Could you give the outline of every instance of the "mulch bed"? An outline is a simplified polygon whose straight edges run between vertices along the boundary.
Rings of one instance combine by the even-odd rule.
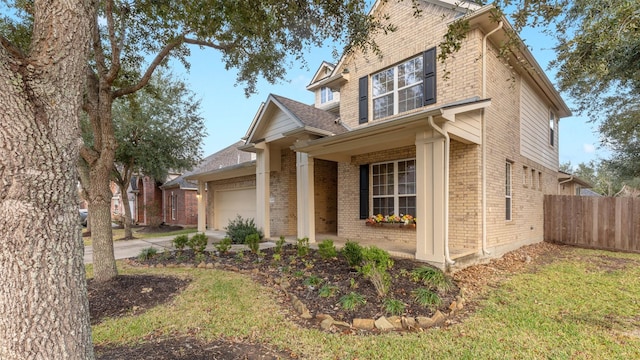
[[[385,314],[383,300],[378,297],[374,287],[358,273],[349,268],[343,258],[322,259],[314,249],[304,257],[298,257],[294,246],[284,246],[280,261],[273,261],[273,249],[263,250],[262,257],[245,251],[241,257],[234,253],[222,254],[205,253],[204,261],[226,270],[245,272],[252,275],[255,281],[272,288],[279,288],[285,278],[289,285],[282,296],[295,295],[308,307],[312,314],[327,314],[344,321],[350,321],[354,318],[376,318]],[[170,277],[147,275],[122,275],[109,283],[99,284],[89,281],[89,300],[93,325],[108,317],[136,314],[161,303],[169,301],[188,284],[188,280]],[[224,339],[210,343],[202,343],[190,337],[183,338],[157,339],[132,347],[122,346],[118,347],[96,346],[97,359],[292,359],[293,355],[272,350],[262,345]],[[497,285],[507,277],[541,263],[545,263],[560,252],[561,245],[541,243],[519,249],[489,263],[469,267],[455,273],[453,277],[455,285],[449,292],[439,294],[443,300],[439,309],[445,313],[450,303],[462,291],[466,301],[465,308],[449,319],[448,324],[460,322],[473,311],[477,303],[489,289]],[[415,304],[410,293],[422,285],[414,282],[408,274],[413,269],[426,264],[404,259],[397,259],[391,272],[392,280],[391,292],[388,297],[401,300],[406,304],[405,315],[410,316],[429,316],[435,311]],[[203,261],[203,256],[197,256],[189,250],[178,253],[163,253],[143,262],[133,258],[128,261],[139,265],[161,267],[188,264],[195,266]],[[350,292],[356,292],[366,297],[366,305],[352,311],[346,311],[339,304],[339,297]],[[336,296],[324,298],[317,294],[322,284],[330,284],[337,287]],[[293,320],[304,326],[318,328],[318,320],[304,320],[297,317]],[[323,280],[319,286],[310,286],[307,281],[312,275]]]

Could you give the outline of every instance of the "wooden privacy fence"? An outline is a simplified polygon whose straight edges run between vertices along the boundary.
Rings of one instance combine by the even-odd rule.
[[[640,198],[616,197],[594,197],[551,195],[544,195],[544,237],[545,241],[592,248],[632,252],[640,252]]]

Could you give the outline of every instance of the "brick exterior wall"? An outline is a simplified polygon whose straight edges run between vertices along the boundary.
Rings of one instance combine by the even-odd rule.
[[[159,225],[162,221],[162,192],[153,179],[145,176],[144,178],[138,180],[138,192],[136,200],[137,204],[137,222],[142,225]]]
[[[481,246],[481,223],[482,219],[481,208],[482,197],[481,192],[481,149],[479,145],[473,144],[464,144],[453,139],[450,144],[449,187],[449,244],[451,253],[456,254],[472,252]]]
[[[296,157],[295,152],[284,148],[281,152],[281,166],[280,171],[272,171],[270,174],[270,200],[272,200],[270,208],[270,218],[271,236],[275,237],[296,235],[297,231],[297,200]]]
[[[164,218],[165,223],[170,225],[189,226],[197,226],[197,215],[198,211],[197,206],[197,194],[196,190],[187,190],[177,187],[175,188],[165,189],[164,193],[165,199]],[[174,220],[171,206],[171,196],[176,195],[176,209],[175,218]]]

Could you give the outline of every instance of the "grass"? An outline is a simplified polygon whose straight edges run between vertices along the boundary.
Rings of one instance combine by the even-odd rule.
[[[506,359],[522,358],[531,359],[625,359],[640,358],[640,317],[637,312],[640,300],[640,255],[575,249],[566,249],[558,260],[539,267],[533,272],[514,275],[495,289],[489,290],[485,299],[479,303],[476,311],[461,323],[441,329],[431,329],[421,333],[392,333],[373,336],[348,336],[301,328],[287,319],[272,290],[254,283],[247,275],[216,270],[133,268],[119,262],[121,273],[158,273],[192,277],[192,283],[173,303],[157,307],[141,315],[112,319],[93,327],[94,343],[133,344],[164,335],[171,336],[191,334],[206,341],[222,337],[230,339],[237,337],[283,349],[292,349],[302,358],[325,359],[383,359],[387,358],[400,359]]]
[[[143,228],[133,228],[133,236],[140,239],[149,238],[154,238],[168,236],[176,236],[186,234],[191,234],[197,232],[197,228],[187,228],[179,230],[168,232],[157,232],[153,233],[145,232],[138,232]],[[124,229],[119,228],[115,228],[111,230],[114,241],[118,241],[124,239]],[[92,241],[91,237],[85,237],[83,238],[85,246],[92,245]],[[87,231],[83,227],[83,232]]]

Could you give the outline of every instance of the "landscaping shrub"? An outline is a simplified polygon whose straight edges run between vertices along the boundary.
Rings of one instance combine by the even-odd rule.
[[[285,238],[284,236],[280,236],[280,238],[276,241],[274,250],[275,254],[280,254],[282,253],[282,249],[285,243],[286,243]]]
[[[442,304],[442,301],[438,294],[426,288],[418,288],[411,293],[415,302],[420,305],[431,309],[436,308]]]
[[[247,235],[244,241],[244,242],[249,248],[252,253],[258,253],[259,249],[260,238],[259,234],[255,233],[254,233]]]
[[[231,248],[231,243],[232,243],[231,239],[227,236],[226,236],[218,243],[214,245],[218,252],[222,254],[224,254],[228,252]]]
[[[337,286],[333,285],[323,285],[319,290],[319,296],[326,298],[329,298],[335,296],[335,294],[339,289]]]
[[[360,294],[353,292],[348,294],[341,297],[339,301],[340,305],[346,310],[349,311],[354,310],[362,305],[366,304],[366,299]]]
[[[390,275],[388,271],[393,265],[393,261],[390,257],[389,253],[381,249],[374,246],[370,246],[362,249],[362,265],[358,267],[358,271],[373,284],[379,296],[382,297],[386,295],[389,289],[391,281]]]
[[[264,236],[256,227],[253,219],[243,219],[239,214],[235,219],[230,221],[228,225],[225,229],[227,236],[231,239],[233,244],[244,244],[245,240],[248,235],[254,234],[258,234],[259,240]]]
[[[337,252],[333,242],[333,240],[327,239],[325,239],[318,244],[318,252],[320,256],[324,259],[328,259],[333,258],[337,256]]]
[[[356,267],[362,264],[362,246],[355,242],[351,241],[347,241],[341,252],[345,258],[350,267]]]
[[[190,238],[187,244],[188,247],[193,250],[196,254],[200,254],[203,253],[208,243],[208,237],[203,233],[197,233]]]
[[[305,279],[303,283],[307,286],[311,286],[315,287],[321,284],[322,283],[322,279],[316,275],[311,275],[306,279]]]
[[[386,313],[393,316],[398,316],[403,314],[405,309],[405,305],[402,301],[395,299],[385,299],[383,303]]]
[[[174,246],[178,251],[182,251],[186,247],[189,242],[189,240],[188,235],[184,234],[185,235],[180,235],[175,237],[172,241],[172,242]]]
[[[303,257],[309,254],[309,249],[310,251],[309,244],[309,240],[306,236],[305,238],[299,239],[297,241],[297,254],[299,257]]]
[[[413,270],[411,273],[413,280],[417,282],[422,282],[426,286],[433,288],[440,292],[446,292],[452,289],[453,284],[450,278],[447,277],[441,270],[428,266],[423,266]]]
[[[142,249],[137,258],[142,261],[148,260],[154,257],[157,253],[157,249],[156,249],[152,247],[150,247]]]

